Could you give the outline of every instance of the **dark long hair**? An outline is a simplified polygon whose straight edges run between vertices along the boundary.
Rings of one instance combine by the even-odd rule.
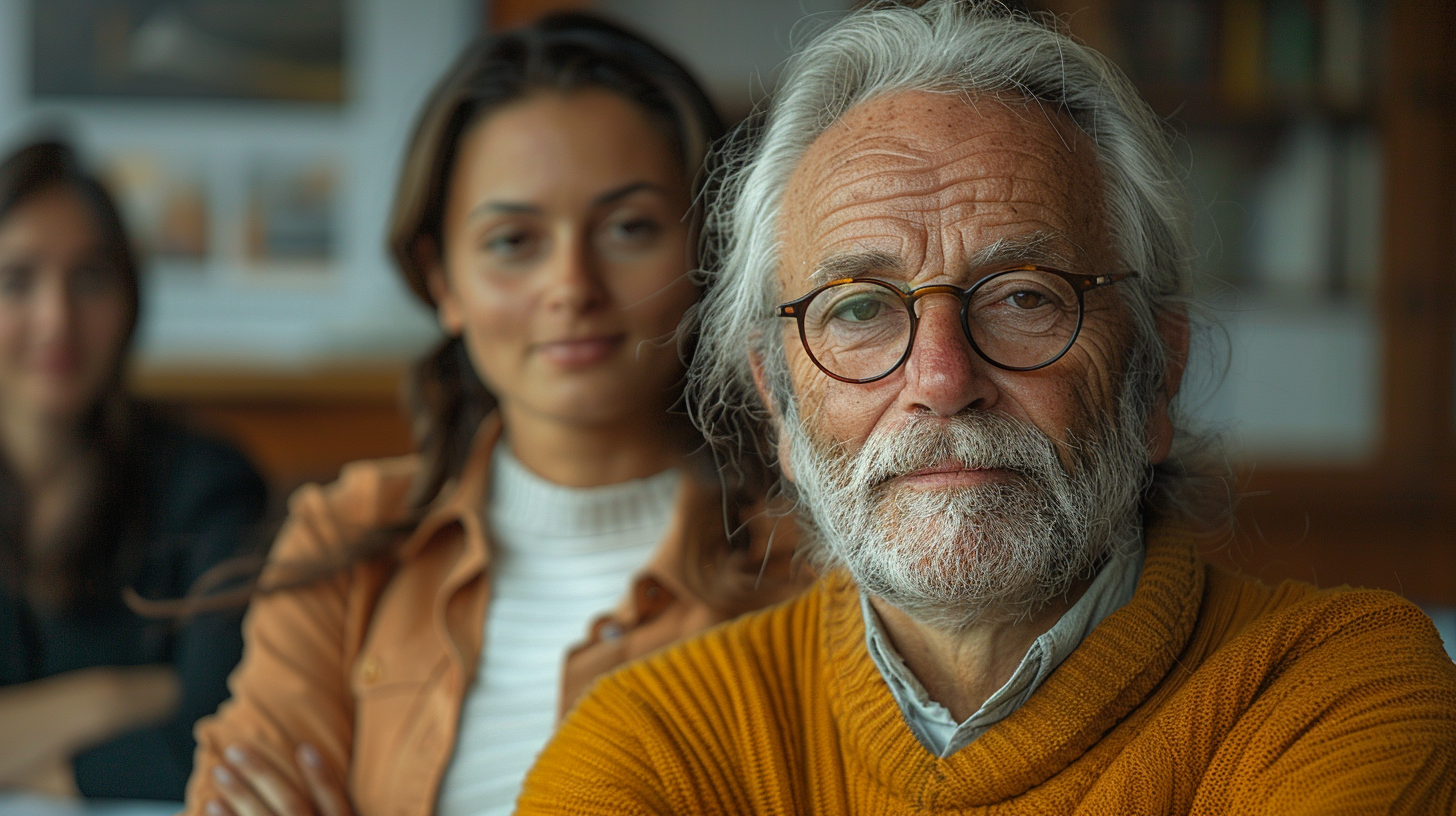
[[[388,247],[408,287],[428,306],[436,306],[427,284],[427,272],[444,243],[443,214],[460,143],[467,131],[499,108],[539,91],[608,90],[635,104],[667,136],[688,180],[702,180],[701,167],[710,144],[724,134],[724,125],[707,95],[683,66],[640,36],[595,16],[578,13],[549,14],[530,26],[480,38],[469,45],[438,83],[424,104],[405,154],[390,221]],[[409,495],[409,511],[401,522],[372,532],[326,561],[279,565],[278,577],[259,582],[264,556],[224,563],[200,579],[184,601],[173,605],[128,598],[134,609],[158,615],[185,614],[236,605],[250,597],[305,585],[383,553],[416,527],[448,482],[462,472],[478,427],[497,403],[473,368],[460,337],[443,340],[413,368],[406,384],[406,399],[421,464]],[[239,578],[247,582],[241,588],[204,595]],[[688,214],[696,226],[698,207]]]
[[[136,408],[124,390],[122,379],[125,361],[141,310],[137,262],[117,207],[98,178],[84,168],[70,145],[58,140],[45,140],[26,145],[0,162],[0,223],[40,194],[60,189],[72,191],[88,205],[94,220],[102,259],[119,277],[126,306],[123,338],[113,368],[100,393],[84,412],[79,431],[84,442],[98,455],[98,471],[93,496],[52,563],[34,563],[28,552],[29,502],[12,468],[0,452],[0,574],[12,591],[21,592],[43,580],[54,599],[71,606],[115,591],[123,573],[128,534],[140,526],[139,503],[132,494],[141,480],[133,478],[138,464],[133,440]]]

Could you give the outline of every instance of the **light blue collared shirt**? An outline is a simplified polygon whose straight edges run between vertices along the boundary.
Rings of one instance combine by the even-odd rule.
[[[1142,569],[1144,549],[1140,542],[1134,550],[1114,554],[1106,563],[1083,595],[1052,627],[1034,642],[1008,681],[965,721],[957,724],[947,709],[931,698],[893,646],[866,594],[860,593],[868,651],[900,707],[907,724],[924,748],[942,758],[952,755],[1019,708],[1102,620],[1132,599]]]

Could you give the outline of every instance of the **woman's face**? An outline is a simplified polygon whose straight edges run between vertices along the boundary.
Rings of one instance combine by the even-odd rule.
[[[131,312],[121,271],[105,258],[93,210],[75,189],[60,185],[40,191],[22,202],[0,221],[0,408],[10,415],[19,413],[41,420],[75,421],[100,394],[115,368]]]
[[[633,103],[609,91],[590,90],[566,93],[541,92],[499,109],[463,134],[446,201],[443,262],[429,277],[445,330],[462,335],[477,373],[500,401],[508,419],[521,411],[572,424],[609,424],[667,410],[682,371],[673,334],[682,316],[699,294],[685,275],[691,259],[684,215],[690,206],[687,183],[668,141]]]

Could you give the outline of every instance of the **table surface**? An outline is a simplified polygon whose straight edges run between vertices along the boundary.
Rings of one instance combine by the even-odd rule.
[[[177,802],[140,800],[68,799],[17,793],[0,793],[0,816],[172,816],[181,810],[183,803]]]

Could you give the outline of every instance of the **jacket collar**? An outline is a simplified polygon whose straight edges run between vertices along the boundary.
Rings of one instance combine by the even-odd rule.
[[[458,523],[466,529],[472,559],[478,555],[482,568],[488,560],[482,511],[489,488],[492,453],[502,433],[503,427],[498,410],[490,414],[481,422],[471,443],[471,450],[459,476],[447,482],[420,523],[399,550],[400,557],[406,560],[416,555],[433,539],[440,530],[453,523]]]

